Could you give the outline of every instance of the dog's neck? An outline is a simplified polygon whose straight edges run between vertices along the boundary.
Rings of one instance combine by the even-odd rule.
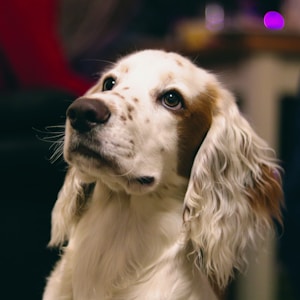
[[[67,251],[74,252],[69,254],[75,258],[74,278],[76,293],[80,294],[84,290],[106,290],[102,287],[109,287],[110,291],[114,285],[119,289],[127,285],[131,281],[143,276],[147,269],[153,267],[153,262],[157,261],[175,245],[179,244],[182,237],[182,195],[183,191],[175,192],[165,188],[155,192],[144,195],[129,195],[124,192],[115,192],[104,186],[101,182],[97,182],[86,211],[72,232]],[[93,278],[96,282],[87,282],[81,278]],[[73,243],[78,245],[77,250],[73,250]],[[82,294],[83,299],[89,295]],[[176,198],[167,195],[177,195]]]

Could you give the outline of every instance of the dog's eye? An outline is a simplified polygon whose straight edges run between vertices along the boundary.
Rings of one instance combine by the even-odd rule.
[[[162,105],[169,109],[176,110],[183,108],[183,99],[181,95],[176,91],[168,91],[161,96]]]
[[[116,80],[112,77],[109,77],[105,79],[103,83],[102,91],[105,91],[112,90],[115,84],[116,84]]]

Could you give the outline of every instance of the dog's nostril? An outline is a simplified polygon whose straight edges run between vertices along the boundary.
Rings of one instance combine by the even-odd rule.
[[[97,125],[106,123],[109,119],[111,114],[107,106],[100,100],[85,98],[79,98],[72,103],[69,107],[67,111],[67,116],[69,119],[72,127],[78,131],[85,132],[90,130]]]

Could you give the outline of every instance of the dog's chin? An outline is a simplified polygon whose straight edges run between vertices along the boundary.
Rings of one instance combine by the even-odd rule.
[[[124,191],[129,194],[136,195],[148,193],[155,190],[158,180],[158,176],[151,174],[134,174],[132,170],[130,172],[126,170],[128,168],[121,167],[121,164],[114,161],[89,149],[80,147],[80,148],[70,150],[65,153],[65,159],[68,163],[76,168],[81,181],[85,183],[90,183],[100,181],[114,191]]]
[[[103,184],[107,186],[110,190],[118,192],[124,192],[130,195],[140,195],[144,194],[149,193],[155,190],[157,185],[157,179],[153,176],[138,176],[118,175],[112,170],[108,168],[98,169],[92,169],[86,170],[75,164],[75,166],[79,172],[78,171],[81,182],[90,183],[99,181]]]

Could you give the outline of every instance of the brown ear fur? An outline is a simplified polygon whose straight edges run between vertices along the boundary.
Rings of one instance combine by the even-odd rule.
[[[188,238],[192,241],[199,265],[206,275],[221,288],[226,286],[230,277],[234,275],[234,269],[243,270],[247,262],[245,256],[247,248],[266,236],[268,229],[272,229],[273,217],[281,223],[281,213],[282,193],[280,176],[278,170],[280,169],[273,156],[273,152],[262,139],[260,139],[240,113],[231,95],[220,87],[219,97],[216,101],[217,105],[210,128],[195,158],[184,203],[185,204],[184,219]]]

